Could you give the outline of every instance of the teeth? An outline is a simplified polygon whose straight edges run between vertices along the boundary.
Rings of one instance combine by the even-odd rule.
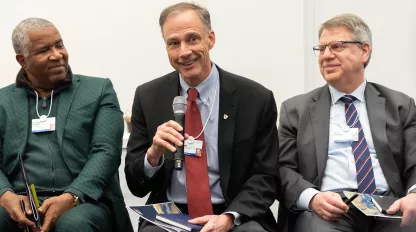
[[[194,63],[195,60],[192,61],[187,63],[183,63],[183,65],[188,66]]]

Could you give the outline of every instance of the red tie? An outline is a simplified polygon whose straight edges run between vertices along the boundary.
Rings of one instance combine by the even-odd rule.
[[[190,88],[188,91],[188,96],[187,103],[188,105],[185,116],[185,132],[190,136],[192,136],[196,139],[203,142],[201,157],[196,157],[185,155],[186,179],[188,209],[190,216],[197,217],[208,215],[212,215],[213,213],[209,183],[208,174],[208,170],[206,150],[206,146],[204,137],[204,133],[201,132],[203,127],[202,126],[201,115],[196,102],[199,92],[194,88]],[[198,138],[195,138],[200,132],[201,134]]]

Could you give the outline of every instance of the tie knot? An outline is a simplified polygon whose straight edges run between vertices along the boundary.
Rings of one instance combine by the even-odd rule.
[[[357,98],[351,95],[343,95],[345,96],[341,97],[341,101],[344,101],[342,102],[350,104],[353,103],[356,99],[357,101]]]
[[[197,98],[199,94],[197,89],[195,88],[189,88],[188,91],[188,101],[196,101]]]

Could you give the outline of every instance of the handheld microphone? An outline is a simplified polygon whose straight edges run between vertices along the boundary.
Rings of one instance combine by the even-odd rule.
[[[172,107],[173,107],[174,116],[175,120],[183,129],[180,133],[181,133],[183,137],[184,134],[185,128],[185,114],[187,106],[187,102],[184,96],[176,96],[173,101]],[[183,146],[179,146],[175,145],[176,151],[174,154],[174,169],[177,170],[181,170],[183,169],[184,149],[184,144]]]

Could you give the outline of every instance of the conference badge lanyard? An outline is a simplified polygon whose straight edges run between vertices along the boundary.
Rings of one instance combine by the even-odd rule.
[[[336,143],[357,142],[359,139],[359,128],[354,128],[340,122],[339,115],[336,116],[337,123],[336,123],[339,128],[338,130],[334,132],[333,136],[335,144]],[[362,100],[359,105],[359,109],[357,109],[357,120],[359,120],[359,116],[362,108]],[[364,91],[363,91],[361,100],[362,99],[364,99]],[[331,98],[332,96],[332,91],[331,93]]]
[[[206,127],[214,107],[215,102],[217,95],[217,90],[219,82],[217,79],[216,88],[215,86],[214,96],[210,112],[204,125],[201,131],[198,136],[194,137],[193,136],[189,136],[187,140],[185,140],[184,149],[184,155],[186,155],[198,158],[202,156],[202,153],[203,141],[198,139],[204,131]]]
[[[51,112],[53,100],[53,91],[54,93],[53,89],[51,93],[51,98],[49,111],[47,115],[40,115],[38,109],[38,92],[34,91],[36,95],[36,110],[37,116],[40,118],[36,119],[32,119],[32,133],[36,133],[45,132],[55,131],[56,123],[56,119],[57,118],[53,117],[48,118]]]

